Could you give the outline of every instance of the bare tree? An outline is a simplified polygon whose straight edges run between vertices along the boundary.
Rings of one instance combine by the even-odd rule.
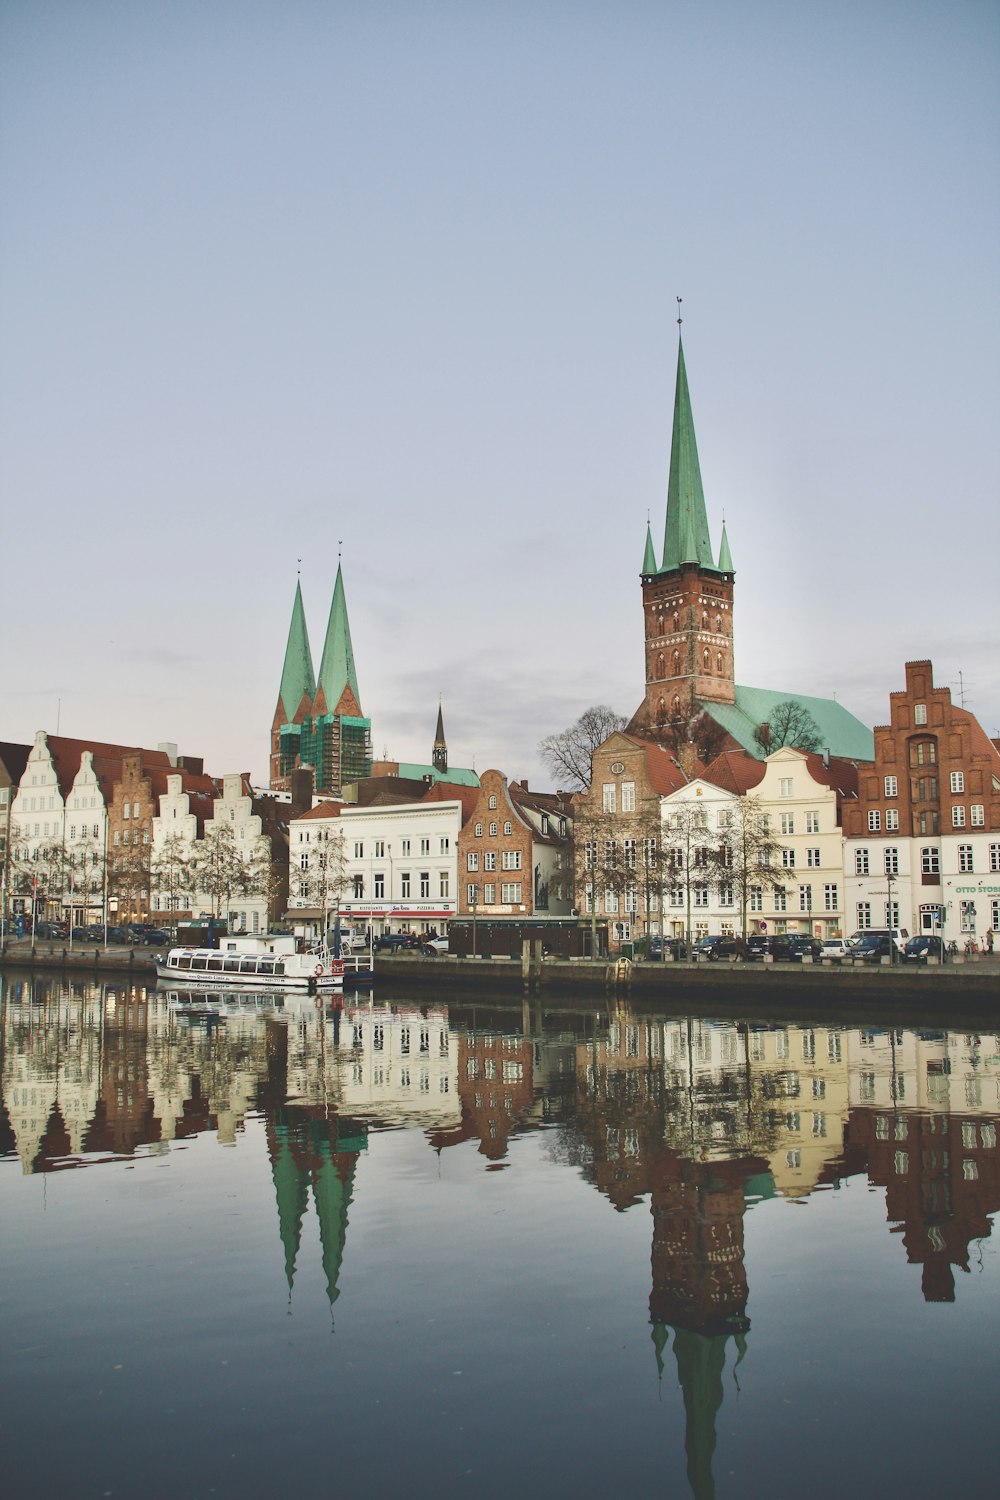
[[[656,738],[669,747],[679,758],[687,751],[693,750],[695,758],[705,765],[724,750],[728,740],[727,732],[707,713],[695,695],[692,687],[679,697],[678,705],[668,714],[656,721],[652,731]]]
[[[707,907],[709,892],[714,884],[718,860],[718,835],[710,834],[706,807],[691,798],[666,803],[667,819],[664,833],[665,847],[663,853],[665,867],[664,882],[672,893],[680,892],[685,912],[685,939],[690,957],[692,934],[692,907]]]
[[[822,749],[822,736],[814,718],[802,704],[791,698],[775,705],[767,719],[756,729],[754,737],[756,742],[767,755],[786,745],[807,753],[815,753]]]
[[[780,863],[782,845],[775,838],[770,828],[769,817],[758,797],[745,796],[734,799],[730,811],[730,824],[715,847],[713,855],[715,885],[731,885],[738,900],[742,922],[742,938],[746,941],[748,911],[752,899],[755,903],[765,890],[781,886],[788,875]]]
[[[314,847],[301,855],[299,867],[289,871],[289,892],[322,910],[325,925],[330,910],[337,906],[345,892],[347,884],[347,870],[343,829],[326,830],[327,835],[319,847]]]
[[[539,743],[538,752],[549,773],[568,790],[585,790],[590,787],[592,774],[591,759],[594,750],[616,731],[624,729],[627,720],[606,705],[598,705],[587,709],[573,725],[559,733],[547,737]]]
[[[232,826],[227,822],[214,821],[206,826],[205,835],[196,853],[196,886],[211,899],[213,917],[221,916],[223,909],[227,910],[232,896],[244,888],[244,863],[237,848]]]
[[[179,834],[173,833],[167,836],[159,847],[154,850],[151,869],[151,892],[161,898],[161,902],[165,902],[161,909],[174,915],[185,904],[181,899],[183,895],[191,893],[196,880],[197,864],[192,843]]]

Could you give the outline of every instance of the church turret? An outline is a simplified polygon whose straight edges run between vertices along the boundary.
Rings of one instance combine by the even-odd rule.
[[[446,775],[448,767],[448,755],[444,732],[442,707],[439,702],[436,731],[432,754],[432,766],[442,775]]]
[[[641,576],[646,577],[653,575],[658,571],[650,526],[647,521],[646,543]]]
[[[726,529],[725,522],[723,522],[722,534],[720,548],[718,567],[720,572],[734,573],[734,569]]]

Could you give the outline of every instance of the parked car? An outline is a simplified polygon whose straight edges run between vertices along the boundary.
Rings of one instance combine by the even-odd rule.
[[[897,949],[901,954],[909,937],[907,929],[888,929],[872,928],[870,929],[860,929],[853,934],[850,940],[851,946],[856,946],[858,942],[870,938],[878,937],[893,938]]]
[[[714,962],[723,959],[743,957],[743,944],[741,939],[728,935],[710,935],[700,939],[693,945],[692,954],[695,959],[707,959]]]
[[[892,945],[890,937],[886,934],[870,934],[851,944],[847,954],[851,959],[873,964],[880,963],[883,957],[889,957],[892,952]]]
[[[765,956],[770,956],[773,961],[791,962],[796,956],[788,937],[783,934],[773,935],[755,934],[748,939],[746,957],[747,961],[763,962]]]
[[[666,953],[676,960],[686,958],[686,947],[682,939],[674,938],[666,938]],[[664,939],[658,935],[654,935],[649,938],[648,959],[658,961],[662,961],[664,949]]]
[[[397,952],[412,949],[418,946],[418,940],[413,933],[393,933],[383,933],[375,942],[375,951]]]
[[[422,940],[421,951],[427,956],[434,956],[449,953],[449,939],[445,936],[435,936]]]
[[[171,944],[171,933],[165,929],[147,928],[142,937],[142,943],[147,946],[166,947]]]
[[[939,935],[929,934],[918,934],[908,939],[903,952],[903,961],[909,963],[926,963],[930,957],[943,961],[944,955],[944,941]]]
[[[821,945],[819,957],[824,960],[830,960],[834,962],[840,962],[847,954],[850,946],[846,938],[840,937],[827,938]]]
[[[66,938],[68,934],[68,929],[65,923],[39,920],[36,924],[36,930],[35,935],[37,939],[57,940]]]
[[[801,961],[803,957],[808,955],[814,960],[820,956],[822,945],[819,940],[808,934],[799,933],[785,935],[792,951],[791,954],[793,961]]]

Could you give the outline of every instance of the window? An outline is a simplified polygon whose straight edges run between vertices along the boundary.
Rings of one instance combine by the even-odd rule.
[[[634,870],[637,864],[637,844],[635,839],[623,839],[624,860],[626,868]]]
[[[990,871],[995,873],[1000,871],[1000,843],[991,843],[989,847],[989,863]]]
[[[869,850],[866,848],[855,848],[855,875],[869,875]]]
[[[467,883],[467,906],[471,908],[478,904],[478,886],[474,883]]]
[[[811,912],[812,908],[812,889],[811,885],[799,885],[799,908],[800,912],[805,913]]]
[[[976,929],[976,909],[974,901],[963,899],[960,903],[960,928],[963,933],[974,933]]]
[[[430,872],[420,872],[419,879],[419,889],[421,898],[426,899],[430,896]]]
[[[870,902],[859,902],[856,907],[857,915],[857,924],[858,928],[864,930],[870,928],[872,924],[871,907]]]
[[[821,862],[820,853],[820,849],[816,847],[811,847],[806,849],[807,863],[807,867],[814,868],[819,868]]]
[[[635,784],[631,782],[624,782],[621,787],[621,809],[623,813],[631,813],[635,811],[636,802],[635,795]]]
[[[940,870],[939,851],[937,847],[929,846],[921,849],[921,869],[923,874],[938,874]]]
[[[607,813],[616,813],[616,788],[614,783],[603,784],[603,810]]]
[[[839,892],[837,883],[828,883],[824,885],[824,909],[829,912],[834,912],[838,909],[839,901]]]
[[[718,813],[718,827],[721,829],[729,829],[732,825],[732,812],[728,809],[720,809]]]
[[[884,866],[886,874],[899,874],[899,852],[897,847],[885,847],[884,854]]]
[[[884,778],[884,794],[886,798],[895,798],[898,794],[898,783],[896,775],[886,775]]]
[[[483,835],[483,827],[482,823],[476,823],[474,829],[474,836],[480,839]]]
[[[911,748],[910,762],[919,766],[936,764],[936,742],[932,740],[917,741]]]
[[[900,816],[898,808],[888,808],[885,812],[885,826],[887,831],[898,831],[900,826],[899,820]]]
[[[519,881],[512,883],[502,883],[501,890],[501,899],[504,904],[520,904],[522,901],[522,885]]]
[[[812,810],[805,813],[805,831],[808,833],[818,833],[820,830],[820,818],[818,810]]]
[[[497,796],[494,794],[489,796],[488,803],[489,810],[496,810],[498,806],[498,801]]]
[[[385,858],[386,846],[384,840],[374,840],[374,856],[380,858]]]
[[[385,892],[385,880],[384,873],[379,872],[373,876],[373,898],[377,900],[384,900]]]
[[[439,853],[442,855],[448,855],[450,851],[450,838],[447,836],[441,836],[439,843]]]
[[[973,873],[973,846],[968,844],[960,844],[958,847],[958,855],[959,869],[960,873]]]
[[[512,835],[512,823],[509,821],[504,821],[504,835],[508,837]]]
[[[972,804],[970,808],[970,824],[974,827],[985,827],[985,809],[983,804]]]
[[[775,886],[773,891],[774,903],[774,910],[777,912],[783,912],[787,911],[787,892],[785,886]]]
[[[516,871],[522,869],[522,852],[519,850],[504,850],[502,854],[501,868],[506,871]]]
[[[492,872],[496,870],[497,855],[496,851],[484,851],[483,858],[483,867],[484,871]]]
[[[409,857],[411,852],[411,841],[407,838],[401,839],[401,856],[405,857]]]
[[[354,846],[354,857],[360,859],[364,857],[364,845],[363,841],[355,841]]]
[[[927,713],[926,704],[920,703],[914,704],[914,721],[915,725],[926,725],[927,721]]]
[[[881,811],[876,809],[868,812],[868,832],[877,832],[881,830]]]
[[[606,914],[617,914],[619,905],[617,892],[609,888],[605,890],[605,910]]]
[[[781,778],[779,781],[779,795],[783,797],[791,797],[793,794],[793,778]]]
[[[782,835],[793,835],[795,832],[795,820],[794,813],[786,813],[782,812],[780,816],[780,826]]]
[[[493,838],[497,837],[498,829],[498,824],[492,821],[489,825],[489,836]]]
[[[790,849],[782,849],[782,868],[791,869],[795,868],[795,851]]]
[[[420,851],[421,855],[430,855],[430,838],[425,837],[420,840]]]
[[[411,892],[411,878],[409,872],[402,872],[400,876],[400,884],[401,888],[400,893],[402,898],[410,898]]]
[[[484,902],[488,905],[493,905],[496,901],[496,883],[488,882],[484,884]]]
[[[363,875],[355,875],[353,878],[353,895],[355,900],[362,900],[364,897],[364,879]]]
[[[585,840],[584,847],[584,868],[587,870],[593,870],[597,864],[597,855],[598,845],[596,840]]]
[[[708,907],[709,903],[709,894],[708,887],[703,885],[697,885],[693,887],[694,895],[694,899],[693,903],[695,907]]]
[[[467,870],[470,872],[476,872],[479,868],[479,855],[478,851],[469,851],[467,855]]]
[[[749,909],[753,912],[759,912],[763,910],[763,891],[761,886],[754,885],[749,887]]]
[[[953,794],[961,794],[965,791],[964,774],[962,771],[952,771],[950,774],[950,789]]]
[[[730,884],[722,884],[719,889],[719,898],[720,906],[725,907],[731,907],[735,905],[734,886]]]
[[[965,826],[966,822],[965,806],[958,804],[952,807],[952,823],[953,827],[960,828]]]

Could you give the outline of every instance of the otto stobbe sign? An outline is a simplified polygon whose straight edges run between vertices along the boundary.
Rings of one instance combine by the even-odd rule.
[[[1000,895],[1000,885],[978,885],[976,886],[959,886],[955,887],[956,894],[961,895],[975,895],[979,894]]]

